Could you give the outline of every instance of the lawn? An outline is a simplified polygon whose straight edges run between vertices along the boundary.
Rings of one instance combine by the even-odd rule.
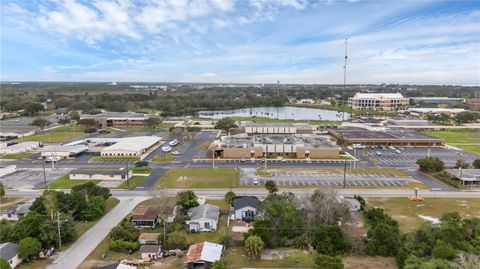
[[[214,205],[219,206],[220,210],[224,210],[225,211],[230,209],[230,205],[223,199],[208,199],[207,198],[206,203]]]
[[[48,187],[52,189],[70,189],[75,186],[83,184],[91,181],[96,184],[101,181],[99,180],[71,180],[69,179],[69,175],[67,174],[57,179],[49,184]]]
[[[175,168],[168,170],[157,182],[158,187],[173,188],[181,188],[185,189],[194,188],[227,188],[237,186],[239,186],[239,170],[232,168]]]
[[[150,174],[152,172],[152,168],[148,167],[135,167],[131,169],[133,173],[146,174]]]
[[[425,131],[426,134],[440,138],[445,139],[445,142],[449,145],[463,149],[466,151],[474,153],[480,156],[480,147],[477,145],[480,145],[480,132],[476,131],[469,131],[463,130],[461,131]]]
[[[8,159],[17,160],[21,160],[26,157],[34,155],[36,153],[30,152],[23,152],[25,153],[14,154],[4,155],[0,157],[0,159]]]
[[[222,242],[227,235],[228,233],[228,229],[226,225],[227,220],[227,216],[221,216],[218,222],[217,226],[217,230],[214,232],[203,232],[191,233],[187,233],[187,243],[190,244],[198,243],[206,241],[214,243],[222,243]]]
[[[13,141],[22,142],[28,141],[49,142],[63,142],[69,139],[72,139],[86,134],[82,132],[55,132],[49,131],[47,132],[41,132],[37,134],[30,136],[25,137],[16,139]]]
[[[94,156],[92,157],[88,160],[93,162],[98,161],[138,161],[139,159],[139,157],[128,156],[118,157],[106,157],[98,156]]]
[[[420,215],[429,217],[440,218],[444,213],[451,212],[457,212],[464,217],[480,217],[480,199],[445,198],[427,198],[422,202],[416,202],[410,201],[406,198],[368,198],[368,203],[370,206],[383,207],[387,213],[399,222],[401,230],[406,231],[411,231],[426,223],[432,223],[421,218]]]
[[[167,155],[163,154],[155,156],[152,160],[152,162],[157,163],[163,163],[175,161],[177,159],[170,153],[165,154]]]
[[[252,268],[315,268],[314,263],[313,256],[306,251],[302,250],[294,249],[288,250],[290,253],[290,255],[283,259],[273,260],[252,260],[246,256],[244,251],[242,247],[232,247],[225,251],[225,258],[227,265],[229,269]]]
[[[145,176],[133,176],[128,180],[128,184],[127,181],[125,181],[120,185],[119,184],[118,188],[125,189],[133,189],[135,188],[143,182],[146,178]]]

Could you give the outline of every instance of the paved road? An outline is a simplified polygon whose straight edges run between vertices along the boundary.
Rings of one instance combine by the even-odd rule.
[[[149,198],[146,196],[137,196],[133,197],[117,197],[121,202],[107,214],[96,224],[78,239],[66,250],[62,252],[54,259],[53,263],[48,266],[47,269],[56,269],[77,268],[100,243],[109,233],[111,229],[115,226],[140,202]]]

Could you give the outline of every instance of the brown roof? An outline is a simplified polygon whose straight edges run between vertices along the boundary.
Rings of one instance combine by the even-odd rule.
[[[156,241],[160,235],[160,233],[141,233],[139,237],[139,240],[143,240]]]
[[[155,219],[158,215],[157,211],[154,207],[141,205],[136,207],[133,212],[133,220],[151,220]]]
[[[189,263],[200,260],[201,258],[201,254],[203,249],[204,243],[198,243],[190,246],[184,260],[184,263]]]

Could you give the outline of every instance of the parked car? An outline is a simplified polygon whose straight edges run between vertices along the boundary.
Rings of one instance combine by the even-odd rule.
[[[177,139],[175,139],[173,140],[168,143],[169,145],[169,146],[173,147],[177,145],[179,142]]]
[[[381,156],[382,154],[379,150],[378,152],[377,150],[376,155]]]
[[[258,178],[254,178],[252,181],[253,185],[258,185],[259,183],[259,182]]]
[[[169,146],[164,146],[161,148],[163,152],[169,152],[173,149]]]
[[[172,155],[180,155],[182,154],[178,151],[174,151],[173,150]]]
[[[398,154],[401,154],[401,151],[397,149],[397,150],[394,151]]]

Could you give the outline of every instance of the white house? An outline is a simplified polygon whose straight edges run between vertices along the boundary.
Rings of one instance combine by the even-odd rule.
[[[257,210],[260,204],[260,202],[257,197],[249,196],[245,196],[247,197],[242,197],[234,200],[235,219],[238,220],[249,221],[253,221]]]
[[[205,204],[189,209],[188,211],[188,215],[190,219],[187,223],[189,230],[194,232],[215,231],[217,227],[219,216],[219,207],[214,205],[209,204]]]
[[[15,268],[16,267],[20,264],[22,260],[19,257],[18,249],[18,245],[13,243],[7,242],[5,243],[0,244],[0,259],[2,259],[6,260],[9,264],[11,268]]]
[[[130,170],[128,171],[124,169],[91,169],[93,170],[87,169],[75,169],[70,172],[69,177],[70,180],[101,180],[108,181],[106,180],[115,181],[124,181],[132,176],[132,171]]]
[[[139,252],[141,257],[141,259],[145,260],[149,259],[154,260],[162,257],[161,246],[159,245],[142,245],[140,248]]]
[[[23,204],[18,204],[15,206],[7,209],[7,210],[0,212],[0,220],[7,219],[5,220],[13,221],[17,221],[22,217],[28,213],[30,212],[30,207],[33,205],[30,203],[21,203]]]

